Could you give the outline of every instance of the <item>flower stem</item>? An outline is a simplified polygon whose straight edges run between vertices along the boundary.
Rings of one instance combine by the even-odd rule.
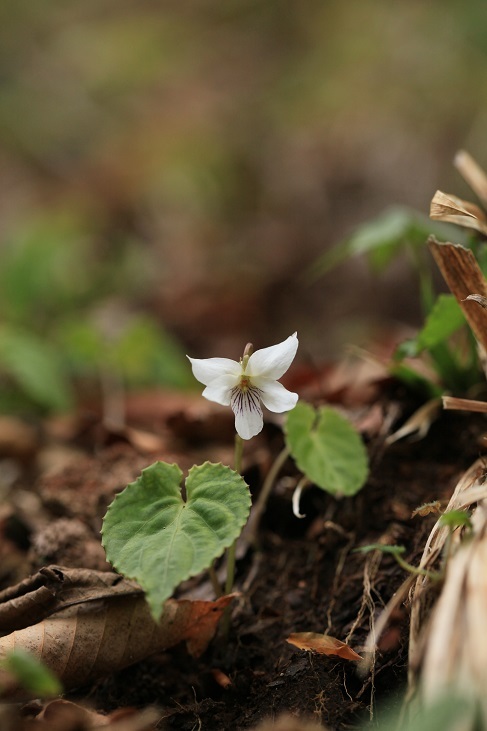
[[[222,586],[221,588],[213,563],[208,570],[210,581],[212,585],[214,591],[217,598],[221,597],[223,594]]]
[[[229,594],[233,587],[235,573],[236,553],[236,540],[229,548],[227,552],[227,573],[225,585],[225,593]],[[234,470],[240,474],[242,470],[243,440],[237,433],[235,436],[235,447]]]
[[[258,497],[252,511],[252,529],[249,535],[250,542],[255,543],[261,517],[267,505],[268,499],[278,474],[289,456],[290,452],[286,446],[278,455],[267,474]]]
[[[234,470],[241,475],[242,469],[243,442],[243,439],[236,433],[235,437]]]
[[[225,586],[225,594],[229,594],[233,587],[235,571],[236,553],[236,540],[228,549],[227,552],[227,572]]]
[[[236,553],[236,546],[237,540],[227,549],[227,561],[226,568],[227,572],[225,584],[225,594],[230,594],[233,587],[235,573]],[[236,433],[235,438],[234,470],[240,474],[242,473],[243,442],[242,438]],[[225,609],[222,619],[222,634],[225,641],[228,641],[231,615],[231,605]]]

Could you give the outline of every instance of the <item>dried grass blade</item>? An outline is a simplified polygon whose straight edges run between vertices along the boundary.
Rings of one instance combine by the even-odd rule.
[[[484,459],[478,459],[460,479],[445,511],[474,509],[473,522],[473,539],[467,542],[462,540],[464,534],[462,529],[455,530],[451,538],[451,557],[448,561],[446,579],[439,598],[434,609],[431,608],[437,599],[437,589],[427,577],[421,577],[416,581],[412,595],[409,660],[410,669],[409,680],[411,693],[414,689],[422,667],[422,689],[428,701],[445,690],[448,683],[453,683],[458,690],[463,690],[463,677],[470,677],[472,659],[465,654],[462,644],[465,638],[459,634],[466,631],[470,637],[471,631],[466,625],[466,614],[470,597],[465,588],[465,572],[474,570],[478,573],[479,562],[471,552],[476,545],[482,544],[479,554],[483,556],[483,577],[480,582],[486,588],[481,590],[484,603],[482,621],[487,623],[487,502],[486,465]],[[427,541],[420,564],[424,568],[433,568],[444,549],[450,530],[437,521]],[[483,682],[487,683],[487,652],[481,659]],[[483,641],[479,639],[478,648],[471,644],[471,651],[476,653]],[[478,616],[479,605],[477,601],[475,612]],[[477,589],[479,583],[476,575],[475,582]]]
[[[484,171],[466,151],[460,150],[456,155],[454,159],[454,164],[457,169],[465,180],[476,194],[483,205],[487,208],[487,176]]]
[[[479,413],[487,413],[487,402],[469,399],[460,398],[449,396],[443,396],[443,408],[447,410],[461,410]]]
[[[483,703],[484,713],[487,718],[487,700],[484,695],[487,682],[487,634],[485,630],[487,619],[487,498],[478,506],[472,519],[474,534],[473,540],[462,543],[455,555],[450,559],[445,584],[428,627],[421,680],[422,695],[428,703],[453,687],[463,696],[477,698]]]

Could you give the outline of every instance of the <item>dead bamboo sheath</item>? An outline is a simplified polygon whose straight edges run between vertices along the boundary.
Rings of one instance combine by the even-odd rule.
[[[476,302],[464,301],[468,295],[475,294],[487,296],[487,282],[471,250],[459,245],[438,242],[435,237],[429,237],[428,243],[433,256],[444,278],[450,289],[455,296],[477,340],[484,350],[487,351],[487,311],[480,307]]]

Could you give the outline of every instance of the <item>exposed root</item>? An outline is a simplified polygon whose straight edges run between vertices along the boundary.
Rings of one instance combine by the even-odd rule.
[[[361,625],[366,612],[368,612],[369,620],[369,636],[375,637],[375,604],[372,595],[375,580],[377,576],[383,555],[377,551],[368,556],[364,567],[363,582],[363,591],[361,605],[356,618],[345,640],[348,645],[356,629]],[[369,716],[372,721],[374,714],[375,689],[375,640],[370,657],[369,663],[371,694],[370,695]]]

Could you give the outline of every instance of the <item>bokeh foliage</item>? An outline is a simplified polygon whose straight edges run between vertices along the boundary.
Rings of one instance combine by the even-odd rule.
[[[325,284],[298,291],[296,274],[358,224],[396,202],[426,212],[432,191],[452,179],[450,160],[457,147],[468,147],[482,163],[487,83],[485,16],[482,0],[390,3],[385,0],[304,0],[192,1],[118,0],[31,3],[26,0],[3,0],[0,9],[0,157],[2,172],[0,204],[0,324],[39,337],[68,362],[67,377],[88,345],[75,337],[108,301],[123,301],[129,323],[139,316],[176,349],[174,337],[211,356],[213,341],[277,340],[292,326],[319,349],[325,348],[322,330],[358,308],[359,289],[347,287],[333,274]],[[146,371],[132,363],[128,369],[146,381],[186,382],[183,360],[176,360],[168,377],[152,366]],[[397,309],[408,305],[398,297]]]

